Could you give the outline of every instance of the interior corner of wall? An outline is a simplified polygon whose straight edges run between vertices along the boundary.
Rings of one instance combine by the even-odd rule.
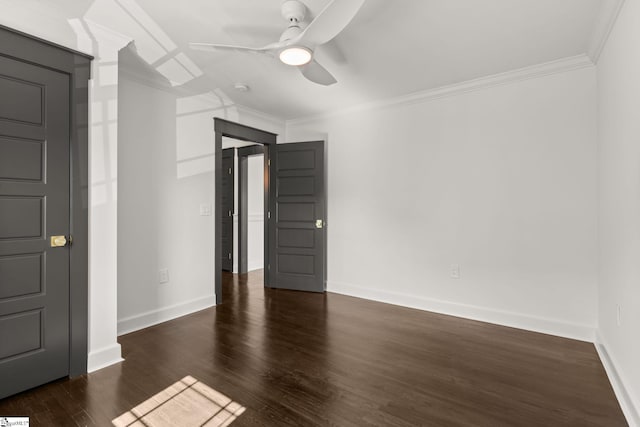
[[[594,26],[594,30],[590,41],[588,47],[587,53],[589,57],[594,64],[598,63],[600,56],[606,45],[610,35],[613,29],[624,4],[626,0],[611,0],[601,2],[601,7]]]
[[[596,331],[595,347],[607,375],[614,391],[615,395],[628,422],[631,427],[640,427],[640,401],[633,394],[626,383],[621,374],[620,367],[615,356],[611,353],[609,344],[599,328]]]

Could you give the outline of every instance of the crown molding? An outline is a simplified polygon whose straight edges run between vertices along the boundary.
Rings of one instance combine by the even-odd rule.
[[[110,49],[119,50],[125,47],[135,40],[132,37],[116,31],[108,27],[89,19],[82,19],[76,20],[80,26],[84,28],[84,34],[90,41],[98,41],[102,46],[98,46],[98,52],[93,53],[99,58],[99,48],[105,45]],[[71,24],[73,20],[68,20],[69,24]]]
[[[297,125],[346,114],[401,105],[407,105],[425,102],[488,88],[551,75],[593,66],[595,65],[586,54],[574,56],[487,76],[437,88],[416,92],[410,94],[372,102],[360,104],[330,112],[288,120],[286,122],[287,126]]]
[[[151,73],[145,73],[126,65],[122,66],[119,66],[118,71],[120,75],[126,77],[130,80],[148,87],[169,93],[176,94],[169,83],[161,77]]]
[[[125,48],[121,49],[119,53],[118,70],[120,74],[131,80],[149,87],[171,93],[176,92],[168,79],[161,75],[158,71],[137,55],[135,42],[131,42]]]
[[[595,23],[594,30],[588,49],[588,55],[594,64],[597,63],[602,52],[614,27],[621,10],[626,0],[603,0]]]

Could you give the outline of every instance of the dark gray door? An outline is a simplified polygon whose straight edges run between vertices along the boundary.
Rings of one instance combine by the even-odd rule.
[[[269,227],[271,247],[269,249],[270,287],[317,292],[323,292],[325,288],[325,238],[324,143],[320,141],[272,145],[271,173],[275,181],[274,193],[271,198]]]
[[[69,75],[0,56],[0,398],[69,375],[69,247],[51,247],[51,236],[69,234],[69,212],[69,125]]]
[[[222,162],[222,168],[223,172],[222,177],[222,251],[221,257],[222,263],[222,269],[228,271],[233,271],[233,223],[234,201],[234,162],[235,148],[223,149]]]

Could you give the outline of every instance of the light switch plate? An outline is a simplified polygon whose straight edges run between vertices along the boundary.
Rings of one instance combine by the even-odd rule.
[[[212,208],[211,204],[201,204],[200,207],[200,216],[211,216],[212,214]]]

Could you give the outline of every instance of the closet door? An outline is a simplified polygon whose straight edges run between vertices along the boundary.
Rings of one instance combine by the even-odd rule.
[[[7,57],[0,56],[0,379],[0,398],[34,387],[69,374],[69,322],[70,262],[69,253],[70,211],[70,75]]]

